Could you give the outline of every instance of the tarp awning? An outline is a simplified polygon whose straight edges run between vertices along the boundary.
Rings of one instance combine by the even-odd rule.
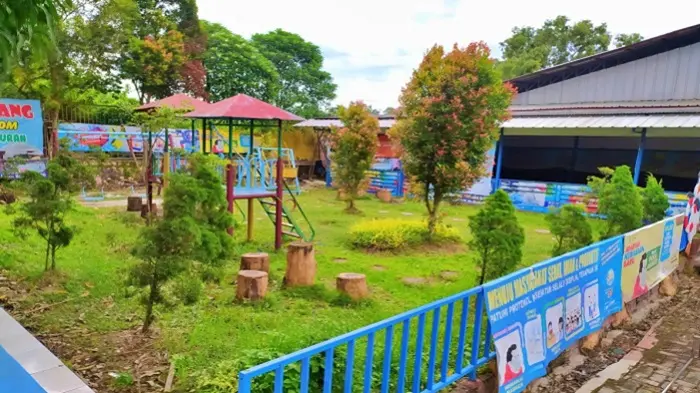
[[[606,116],[569,116],[515,117],[505,122],[502,126],[505,129],[540,128],[552,129],[557,128],[619,128],[623,129],[642,128],[700,128],[700,114],[686,115],[662,114],[655,115]]]

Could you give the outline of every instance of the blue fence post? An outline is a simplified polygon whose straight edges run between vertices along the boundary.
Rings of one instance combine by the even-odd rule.
[[[412,392],[420,392],[420,386],[422,363],[422,354],[425,323],[425,313],[420,313],[418,320],[418,327],[416,341],[416,346],[414,364],[414,372],[413,377]]]
[[[331,151],[330,147],[327,148],[326,157],[326,170],[325,175],[326,187],[331,187],[332,185],[331,165],[331,161],[330,157]]]
[[[473,368],[470,373],[471,380],[476,380],[477,370],[477,366],[479,358],[481,335],[481,323],[483,311],[484,293],[483,288],[481,288],[476,297],[476,304],[474,316],[474,326],[471,347],[471,360],[470,364]]]
[[[388,393],[389,391],[390,380],[391,370],[392,350],[393,336],[393,326],[388,326],[386,332],[385,336],[384,355],[383,366],[382,370],[381,393]]]
[[[646,139],[646,134],[647,128],[642,128],[641,136],[634,168],[634,181],[635,185],[638,185],[639,180],[645,147]]]
[[[397,390],[399,393],[403,393],[405,390],[406,369],[407,363],[408,346],[410,327],[410,319],[407,319],[403,322],[400,352],[399,370],[398,377]]]
[[[503,128],[501,128],[499,134],[499,138],[497,142],[496,163],[496,171],[494,179],[494,185],[492,190],[492,194],[493,193],[500,188],[501,175],[502,165],[503,149],[504,141]]]

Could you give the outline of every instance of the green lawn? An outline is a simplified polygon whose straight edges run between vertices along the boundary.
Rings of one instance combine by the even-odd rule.
[[[299,196],[300,203],[316,228],[317,287],[285,291],[280,287],[285,265],[285,253],[272,254],[273,226],[256,205],[255,244],[240,242],[231,253],[231,260],[226,269],[226,278],[220,286],[209,285],[199,303],[193,306],[158,307],[156,324],[160,332],[158,345],[172,356],[179,355],[177,375],[184,379],[193,372],[208,368],[219,361],[244,357],[253,350],[263,357],[279,352],[289,352],[472,287],[478,278],[478,269],[466,247],[456,250],[434,250],[406,255],[386,254],[370,254],[350,249],[345,241],[349,227],[358,220],[388,217],[412,220],[423,218],[424,208],[420,203],[383,204],[374,199],[359,200],[357,204],[364,216],[343,214],[343,205],[331,190],[311,190]],[[0,265],[14,279],[26,282],[37,290],[30,292],[24,303],[49,303],[72,299],[51,308],[30,322],[42,332],[54,332],[84,323],[93,334],[89,337],[96,342],[105,342],[100,337],[139,325],[142,311],[136,296],[128,296],[123,284],[125,270],[134,260],[129,251],[138,234],[141,220],[120,210],[81,208],[70,219],[80,230],[71,246],[58,252],[58,267],[62,273],[56,281],[42,278],[44,247],[38,238],[17,239],[10,230],[11,217],[0,215]],[[237,269],[240,254],[249,251],[266,251],[271,253],[271,282],[267,299],[257,305],[234,303],[235,288],[231,285]],[[546,259],[552,244],[551,235],[539,230],[547,227],[542,214],[518,213],[518,219],[525,228],[526,237],[523,266]],[[367,275],[372,301],[348,308],[335,304],[334,277],[341,272],[359,272]],[[446,206],[442,209],[444,222],[459,229],[465,241],[469,239],[468,217],[476,212],[477,206]],[[404,277],[425,278],[425,284],[408,285],[401,281]],[[240,228],[236,237],[242,239],[246,228]],[[443,271],[455,272],[448,277],[440,277]]]

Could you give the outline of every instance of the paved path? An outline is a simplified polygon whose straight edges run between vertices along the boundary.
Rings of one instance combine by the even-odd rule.
[[[599,393],[659,393],[669,384],[674,377],[678,376],[668,391],[674,393],[693,393],[700,392],[700,358],[693,357],[694,347],[697,353],[697,346],[700,342],[700,279],[694,277],[694,288],[686,301],[678,305],[661,320],[639,344],[637,348],[629,353],[623,360],[602,372],[610,371],[614,374],[614,369],[622,367],[629,370],[616,380],[609,379],[601,386],[593,391]],[[683,369],[688,360],[692,360],[689,365]]]

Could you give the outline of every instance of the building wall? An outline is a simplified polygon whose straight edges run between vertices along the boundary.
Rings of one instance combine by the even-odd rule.
[[[686,100],[700,99],[700,43],[690,45],[607,69],[528,91],[518,95],[513,104],[521,105],[568,104],[583,103],[639,101]]]

